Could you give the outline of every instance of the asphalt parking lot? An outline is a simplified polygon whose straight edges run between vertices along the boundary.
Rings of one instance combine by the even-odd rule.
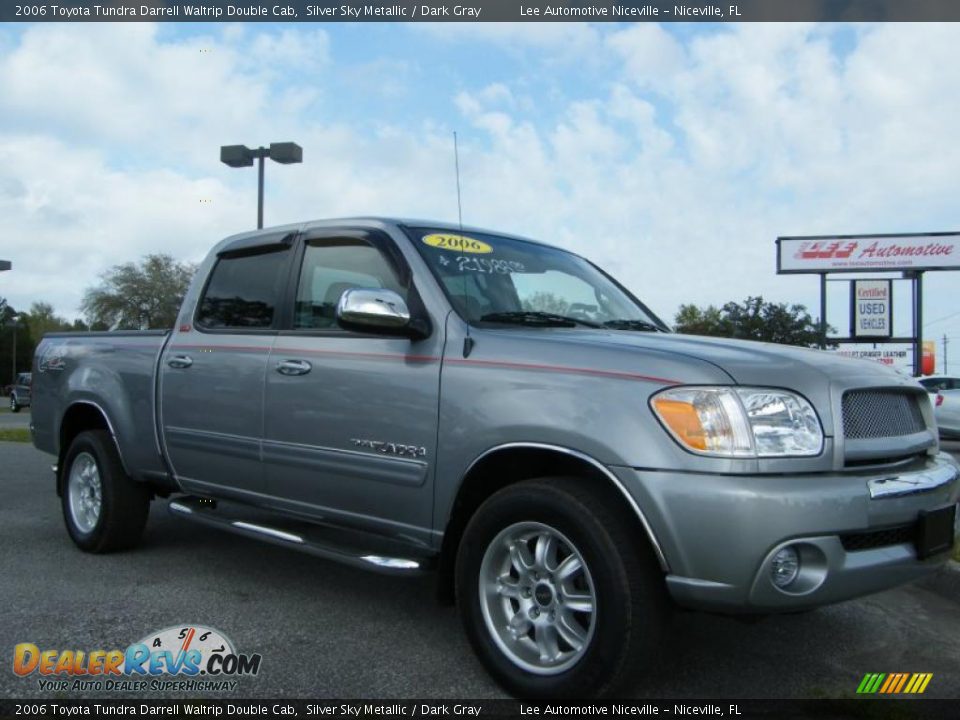
[[[30,416],[29,410],[25,409],[17,413],[13,413],[6,410],[0,412],[0,428],[29,428]],[[5,398],[0,398],[0,402],[4,402]]]
[[[154,504],[144,544],[135,551],[107,556],[89,556],[75,549],[64,531],[50,471],[51,458],[22,443],[0,443],[0,662],[0,696],[10,698],[42,697],[35,677],[19,678],[10,670],[14,644],[28,641],[46,649],[120,649],[156,630],[187,623],[208,625],[224,632],[241,652],[263,654],[259,676],[242,680],[234,696],[296,698],[489,698],[501,695],[470,652],[454,609],[435,605],[431,579],[389,579],[170,518],[162,501]],[[866,672],[933,672],[926,696],[960,699],[960,603],[920,587],[906,587],[809,613],[765,618],[754,622],[696,613],[678,613],[658,664],[630,688],[635,697],[670,698],[851,697]]]

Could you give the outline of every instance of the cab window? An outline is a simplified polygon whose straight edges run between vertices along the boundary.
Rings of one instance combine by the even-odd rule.
[[[277,309],[283,290],[289,250],[288,249],[246,252],[240,255],[227,255],[218,259],[198,306],[196,324],[200,327],[210,329],[232,329],[245,330],[269,328],[273,326]]]
[[[393,290],[406,299],[407,294],[392,265],[380,250],[364,240],[354,238],[310,240],[306,246],[298,286],[293,323],[294,329],[304,330],[315,329],[337,329],[335,311],[340,298],[345,291],[352,288],[383,288]]]

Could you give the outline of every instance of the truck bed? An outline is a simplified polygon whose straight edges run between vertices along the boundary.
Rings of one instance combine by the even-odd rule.
[[[86,332],[52,333],[45,335],[35,353],[33,372],[34,410],[31,423],[34,443],[38,449],[60,456],[61,429],[72,420],[70,416],[98,406],[111,421],[110,431],[114,434],[127,472],[140,480],[157,473],[166,474],[158,445],[155,417],[155,390],[157,361],[169,334],[166,330],[142,331]]]

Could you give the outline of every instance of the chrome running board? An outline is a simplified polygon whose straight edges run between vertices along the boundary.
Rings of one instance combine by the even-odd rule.
[[[322,558],[384,574],[397,575],[416,575],[431,571],[434,565],[432,557],[405,556],[399,557],[384,553],[382,547],[359,548],[318,536],[325,529],[305,522],[294,523],[296,528],[283,527],[284,518],[276,517],[267,522],[260,519],[254,520],[218,508],[218,504],[202,498],[190,496],[180,496],[168,503],[168,509],[172,515],[222,530],[297,550]]]

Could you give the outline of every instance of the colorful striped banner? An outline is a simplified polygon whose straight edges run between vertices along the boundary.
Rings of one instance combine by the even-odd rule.
[[[923,694],[934,674],[931,673],[867,673],[863,678],[857,689],[857,694]]]

